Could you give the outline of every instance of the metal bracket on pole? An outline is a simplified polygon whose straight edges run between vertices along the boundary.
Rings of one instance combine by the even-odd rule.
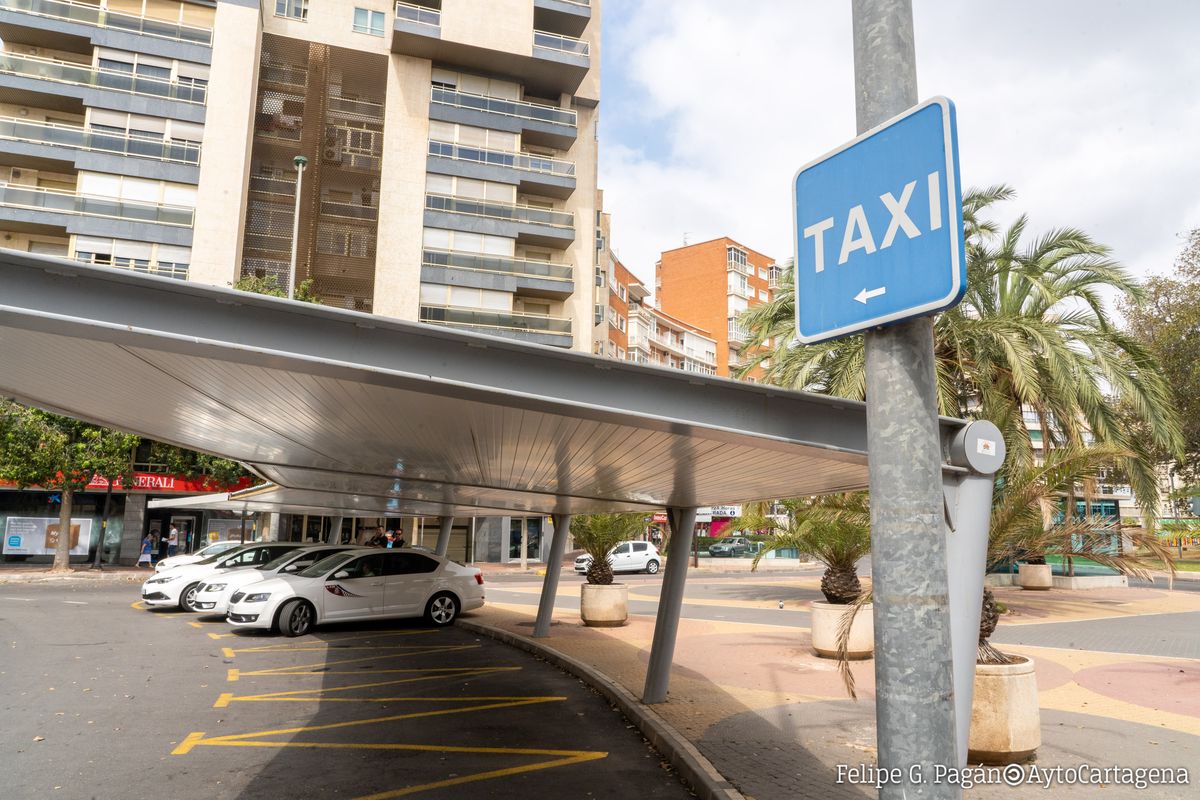
[[[453,517],[442,516],[439,520],[439,529],[438,538],[435,551],[437,555],[444,557],[447,555],[450,539],[453,522]]]
[[[979,629],[986,564],[994,475],[1003,463],[1005,447],[1001,432],[992,422],[983,420],[970,423],[957,432],[950,445],[950,463],[961,469],[943,471],[943,490],[951,516],[947,517],[946,566],[950,616],[956,745],[959,767],[966,767],[967,761]]]
[[[533,638],[548,637],[561,570],[561,565],[570,530],[571,515],[553,515],[553,531],[542,590],[533,632]]]
[[[665,702],[667,698],[670,674],[688,566],[688,558],[694,535],[696,508],[671,508],[668,513],[672,534],[657,614],[642,701],[648,704]]]

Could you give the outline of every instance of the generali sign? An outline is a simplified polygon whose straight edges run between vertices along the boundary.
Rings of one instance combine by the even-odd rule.
[[[113,491],[173,492],[182,493],[206,493],[218,491],[233,491],[246,488],[252,484],[253,479],[248,477],[240,480],[232,486],[218,487],[200,480],[167,474],[136,472],[132,487],[126,488],[120,479],[113,483]],[[84,490],[107,490],[110,482],[101,476],[93,476]],[[0,480],[0,488],[17,488],[15,483]]]

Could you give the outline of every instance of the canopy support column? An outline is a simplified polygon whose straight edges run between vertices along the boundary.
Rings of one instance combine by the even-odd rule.
[[[435,551],[437,555],[445,557],[447,555],[453,522],[453,517],[444,516],[439,518],[439,529],[438,538]]]
[[[696,515],[696,508],[671,508],[668,513],[672,534],[659,603],[642,702],[648,704],[665,702],[667,698],[670,674],[688,566],[688,555],[692,544]]]
[[[343,524],[344,516],[339,515],[331,518],[330,527],[324,541],[328,543],[340,544],[341,540],[341,531]]]
[[[548,637],[561,570],[561,564],[570,530],[571,515],[565,515],[553,515],[553,524],[554,528],[538,610],[533,633],[534,638]]]

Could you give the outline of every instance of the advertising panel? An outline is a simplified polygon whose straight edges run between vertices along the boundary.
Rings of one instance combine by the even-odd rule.
[[[3,543],[3,555],[53,555],[57,547],[60,530],[58,517],[11,517],[7,520]],[[90,545],[93,521],[89,518],[73,518],[70,527],[70,555],[87,556]]]

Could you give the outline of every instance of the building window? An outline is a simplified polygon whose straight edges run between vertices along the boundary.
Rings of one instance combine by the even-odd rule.
[[[384,36],[385,16],[384,12],[355,7],[354,12],[353,31],[380,37]]]
[[[753,274],[753,269],[748,262],[747,254],[744,250],[732,246],[727,246],[727,256],[728,268],[746,274]]]
[[[597,266],[595,269],[595,282],[597,287],[603,288],[606,284],[606,273],[601,267]]]
[[[626,286],[622,284],[617,284],[617,292],[619,296],[622,301],[627,301],[627,290]]]
[[[605,306],[597,303],[594,307],[594,325],[601,325],[604,321],[604,310]]]
[[[759,301],[764,302],[768,302],[768,295],[767,291],[759,289],[758,292],[758,297]]]
[[[622,359],[620,360],[625,360],[626,356],[626,352],[624,348],[617,345],[617,358]]]
[[[308,0],[276,0],[275,7],[275,16],[286,17],[306,21],[308,10]]]
[[[619,330],[623,332],[626,331],[626,326],[627,324],[626,319],[624,316],[617,314],[617,322]]]

